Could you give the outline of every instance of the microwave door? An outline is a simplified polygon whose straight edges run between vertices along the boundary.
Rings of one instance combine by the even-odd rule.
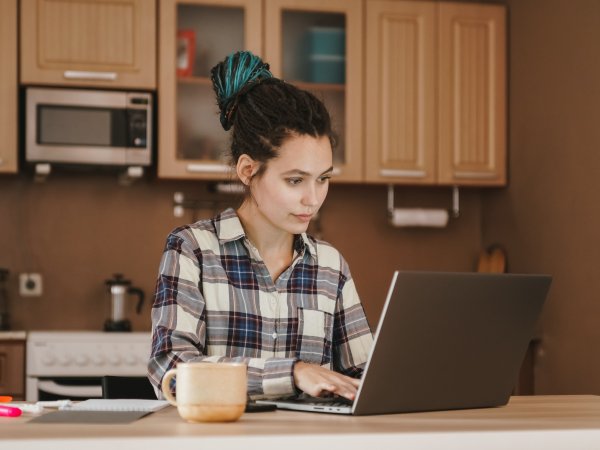
[[[51,104],[37,104],[36,109],[36,139],[31,152],[28,153],[28,160],[76,163],[122,165],[126,164],[125,149],[127,145],[127,117],[126,110],[122,108],[75,106]]]

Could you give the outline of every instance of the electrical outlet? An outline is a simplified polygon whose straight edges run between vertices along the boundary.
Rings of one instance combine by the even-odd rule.
[[[41,274],[37,273],[23,273],[19,275],[19,292],[20,296],[25,297],[32,297],[41,296],[43,291],[42,288],[42,278]]]

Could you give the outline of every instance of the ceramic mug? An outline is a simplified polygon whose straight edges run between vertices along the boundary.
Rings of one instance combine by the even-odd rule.
[[[247,366],[242,363],[221,363],[194,362],[190,363],[180,363],[164,375],[162,382],[162,391],[167,401],[178,408],[179,415],[184,419],[190,422],[228,422],[237,420],[243,413],[246,405],[247,395]],[[170,385],[171,379],[176,376],[175,398],[171,392]]]

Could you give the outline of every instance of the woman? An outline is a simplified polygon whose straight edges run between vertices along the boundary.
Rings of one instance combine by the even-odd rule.
[[[178,228],[169,235],[161,263],[152,313],[153,342],[148,375],[158,396],[162,397],[160,385],[164,373],[179,362],[202,361],[242,361],[248,365],[248,393],[253,398],[287,397],[301,391],[317,396],[329,393],[353,399],[372,343],[372,337],[346,261],[331,245],[308,236],[305,231],[325,199],[332,170],[332,148],[333,136],[329,114],[322,103],[314,96],[272,76],[268,65],[249,52],[239,52],[231,55],[212,69],[212,79],[221,113],[220,120],[225,130],[232,128],[231,156],[237,175],[246,188],[245,199],[237,211],[229,209],[214,218]]]

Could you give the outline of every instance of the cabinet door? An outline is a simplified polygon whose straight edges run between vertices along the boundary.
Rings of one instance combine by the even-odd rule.
[[[199,179],[231,179],[235,176],[231,171],[228,158],[230,138],[230,132],[225,132],[221,127],[216,99],[210,78],[210,69],[229,54],[241,50],[248,50],[261,55],[262,2],[254,0],[160,0],[159,29],[159,120],[160,126],[158,156],[158,176],[164,178]]]
[[[265,59],[270,65],[274,75],[312,92],[323,101],[331,114],[334,131],[339,138],[334,153],[334,181],[346,182],[361,181],[363,177],[363,135],[362,131],[363,115],[362,101],[363,69],[362,0],[265,0]]]
[[[0,344],[0,393],[13,396],[17,400],[24,400],[24,373],[25,369],[24,354],[25,341],[2,341]]]
[[[17,173],[17,168],[17,53],[17,0],[1,0],[0,5],[0,131],[0,173]]]
[[[25,84],[41,84],[139,88],[152,89],[156,88],[156,4],[154,0],[21,0],[21,82]]]
[[[504,185],[506,181],[506,93],[505,7],[495,5],[457,4],[441,2],[439,6],[439,165],[439,183],[465,185]]]
[[[435,109],[436,31],[436,15],[435,2],[371,1],[367,3],[366,96],[366,180],[370,182],[383,182],[399,184],[434,184],[436,177],[436,113]]]

